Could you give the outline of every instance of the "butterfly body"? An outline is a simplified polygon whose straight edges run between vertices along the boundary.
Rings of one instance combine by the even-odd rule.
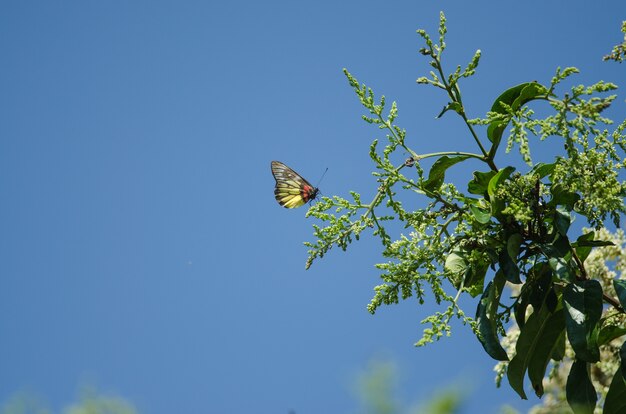
[[[274,193],[276,199],[280,205],[286,208],[294,208],[299,207],[316,198],[320,189],[313,186],[305,179],[293,170],[281,162],[275,161],[271,161],[271,167],[272,173],[276,181]]]

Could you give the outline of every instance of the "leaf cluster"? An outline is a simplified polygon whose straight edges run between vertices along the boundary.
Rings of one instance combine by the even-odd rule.
[[[476,144],[477,152],[440,152],[422,155],[411,147],[405,130],[396,124],[398,109],[394,101],[389,110],[384,96],[377,98],[372,90],[344,69],[347,80],[367,112],[362,118],[386,133],[383,149],[376,139],[369,148],[378,192],[369,203],[363,203],[359,194],[351,191],[351,199],[325,197],[307,212],[325,225],[314,225],[315,242],[309,243],[308,267],[335,246],[344,250],[369,227],[380,241],[385,262],[377,264],[382,282],[375,289],[367,310],[374,314],[379,307],[413,297],[421,304],[429,297],[444,308],[421,321],[427,325],[417,345],[424,345],[451,333],[450,320],[455,317],[471,327],[487,353],[497,361],[506,361],[509,384],[523,398],[527,398],[523,385],[527,375],[537,396],[544,395],[543,382],[549,364],[562,360],[568,344],[576,355],[566,383],[567,400],[576,412],[590,412],[598,399],[588,373],[589,365],[600,363],[600,346],[626,333],[602,317],[604,304],[610,305],[615,313],[623,314],[626,306],[626,280],[614,280],[615,297],[609,295],[603,285],[589,274],[584,262],[593,250],[613,244],[597,238],[594,230],[578,233],[571,226],[576,217],[582,218],[595,230],[602,228],[609,219],[617,225],[625,210],[626,183],[619,180],[626,152],[626,120],[609,132],[612,121],[602,115],[615,99],[615,84],[600,82],[590,86],[576,85],[566,92],[558,93],[562,81],[579,72],[574,68],[558,69],[548,85],[533,81],[510,87],[497,96],[484,118],[468,119],[459,84],[474,74],[482,56],[478,50],[464,69],[460,65],[448,75],[441,60],[445,49],[446,19],[441,13],[437,44],[424,30],[417,31],[426,45],[419,52],[430,59],[431,72],[416,81],[445,91],[448,101],[438,117],[450,112],[460,117],[467,127],[468,137]],[[532,163],[529,140],[560,139],[564,150],[549,163]],[[483,168],[472,172],[462,184],[446,181],[446,171],[471,159],[479,161]],[[605,408],[626,390],[626,347],[622,347],[622,368],[604,402]],[[511,165],[498,168],[496,159],[516,146],[528,166],[524,172]],[[504,349],[500,339],[513,318],[519,329],[512,356]],[[469,317],[457,302],[463,292],[477,299],[476,313]],[[536,116],[531,106],[537,101],[548,102],[552,110],[544,119]],[[408,195],[423,199],[424,208],[406,209],[402,203]],[[392,237],[388,221],[399,222],[404,230]],[[517,287],[513,298],[503,292],[507,285]],[[427,158],[435,159],[428,171],[421,166]],[[410,155],[398,163],[398,153]]]
[[[624,35],[624,41],[620,44],[614,46],[610,54],[603,57],[603,60],[613,60],[620,63],[626,58],[626,21],[623,21],[621,30]]]

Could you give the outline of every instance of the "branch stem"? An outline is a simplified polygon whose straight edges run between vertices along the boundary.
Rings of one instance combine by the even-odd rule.
[[[431,56],[433,56],[436,68],[439,73],[440,79],[451,100],[460,104],[461,109],[459,114],[463,119],[480,150],[483,155],[480,159],[487,163],[494,172],[499,170],[480,141],[473,127],[469,122],[465,113],[460,91],[456,83],[453,85],[449,84],[444,73],[439,56],[431,46]]]

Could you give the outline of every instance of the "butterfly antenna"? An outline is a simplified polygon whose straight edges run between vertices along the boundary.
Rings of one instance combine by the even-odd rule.
[[[316,186],[314,187],[319,188],[319,185],[323,179],[327,171],[328,171],[328,167],[327,167],[319,180]]]

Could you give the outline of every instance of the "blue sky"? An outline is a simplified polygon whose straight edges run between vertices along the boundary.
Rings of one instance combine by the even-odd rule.
[[[447,384],[470,384],[466,412],[495,413],[505,402],[523,411],[538,401],[522,402],[507,386],[497,391],[493,384],[493,363],[467,329],[457,325],[452,337],[426,348],[413,348],[422,331],[419,321],[435,310],[432,301],[420,308],[413,299],[370,316],[365,309],[379,278],[373,266],[380,258],[380,244],[366,236],[346,253],[334,251],[305,272],[306,249],[301,242],[312,239],[311,221],[304,218],[306,209],[285,210],[274,201],[270,160],[282,160],[313,182],[329,167],[321,187],[324,194],[346,196],[353,189],[368,198],[377,190],[368,156],[369,143],[382,134],[360,120],[361,108],[340,71],[344,67],[399,106],[398,124],[407,129],[411,147],[419,152],[475,149],[459,120],[450,114],[436,121],[435,117],[447,101],[439,91],[414,82],[431,69],[417,51],[422,45],[414,30],[422,27],[436,36],[439,10],[446,12],[449,28],[446,68],[466,64],[477,48],[483,51],[477,75],[461,85],[467,110],[474,118],[483,115],[503,89],[532,79],[547,84],[558,66],[581,68],[576,84],[608,80],[623,85],[625,66],[600,61],[621,38],[619,30],[626,9],[620,0],[593,6],[588,2],[424,2],[320,1],[316,2],[90,1],[41,2],[5,1],[0,7],[0,190],[4,199],[0,206],[0,402],[21,389],[42,396],[55,411],[73,399],[81,384],[95,384],[101,391],[125,396],[143,413],[356,413],[353,381],[372,359],[394,360],[400,370],[399,397],[408,402],[422,400]],[[624,114],[623,95],[607,115],[618,118]],[[499,164],[520,162],[515,154],[510,162],[501,156]],[[468,299],[468,313],[473,314],[476,304]],[[451,174],[468,174],[467,166]]]

